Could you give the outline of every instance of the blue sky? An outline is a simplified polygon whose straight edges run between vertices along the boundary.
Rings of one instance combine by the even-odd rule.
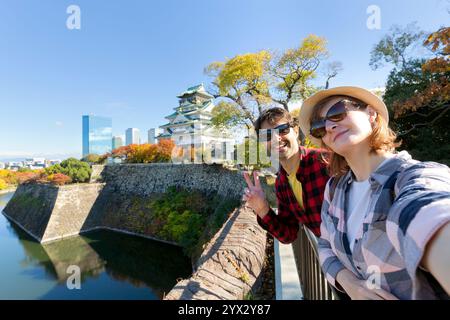
[[[178,105],[176,95],[188,87],[202,82],[207,85],[209,80],[203,73],[204,67],[210,63],[240,54],[264,49],[283,50],[297,46],[310,33],[327,38],[332,61],[337,60],[343,62],[344,70],[330,85],[357,85],[370,88],[383,86],[390,68],[373,71],[369,68],[370,50],[394,24],[405,25],[416,20],[421,30],[432,31],[449,23],[449,0],[371,0],[334,1],[268,0],[161,0],[156,1],[120,0],[111,1],[101,0],[0,0],[0,154],[0,158],[40,155],[55,156],[81,155],[81,117],[84,113],[113,117],[113,135],[122,135],[127,127],[138,127],[145,140],[147,129],[166,123],[165,117]],[[69,30],[66,26],[67,6],[77,4],[81,10],[81,30]],[[370,30],[365,26],[368,15],[365,11],[370,4],[381,8],[381,30]]]

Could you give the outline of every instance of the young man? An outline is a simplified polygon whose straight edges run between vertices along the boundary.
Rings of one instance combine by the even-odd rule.
[[[326,151],[318,149],[309,149],[299,145],[298,136],[299,131],[298,120],[294,118],[283,108],[271,108],[262,113],[255,123],[255,129],[259,137],[266,141],[268,150],[270,150],[272,141],[278,143],[278,147],[280,167],[276,179],[275,186],[278,205],[278,215],[271,209],[262,190],[257,173],[254,171],[254,185],[247,173],[243,173],[248,186],[242,199],[256,213],[258,224],[283,243],[291,243],[296,239],[300,222],[311,230],[316,236],[320,236],[321,209],[325,187],[329,177],[327,172]]]

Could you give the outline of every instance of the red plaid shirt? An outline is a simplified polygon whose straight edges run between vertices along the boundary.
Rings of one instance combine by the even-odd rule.
[[[281,165],[277,177],[275,185],[278,206],[278,215],[271,209],[263,219],[257,218],[259,224],[262,227],[283,243],[291,243],[296,239],[299,228],[299,223],[303,224],[311,230],[316,236],[320,236],[321,212],[321,208],[323,200],[325,187],[329,177],[326,163],[322,160],[326,155],[326,151],[319,149],[310,149],[300,146],[300,162],[296,177],[302,186],[303,208],[301,208],[289,184],[286,172]]]

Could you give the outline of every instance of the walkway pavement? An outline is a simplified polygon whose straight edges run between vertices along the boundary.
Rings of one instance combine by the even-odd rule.
[[[274,239],[274,249],[275,271],[275,284],[276,300],[303,300],[303,295],[298,274],[295,260],[292,245],[280,243],[278,240]]]

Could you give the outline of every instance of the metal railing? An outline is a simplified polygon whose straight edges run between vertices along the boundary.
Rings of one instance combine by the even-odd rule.
[[[313,233],[301,225],[298,233],[298,237],[292,244],[295,259],[304,297],[307,300],[335,300],[339,299],[335,291],[326,279],[320,267],[317,246],[317,239]]]

